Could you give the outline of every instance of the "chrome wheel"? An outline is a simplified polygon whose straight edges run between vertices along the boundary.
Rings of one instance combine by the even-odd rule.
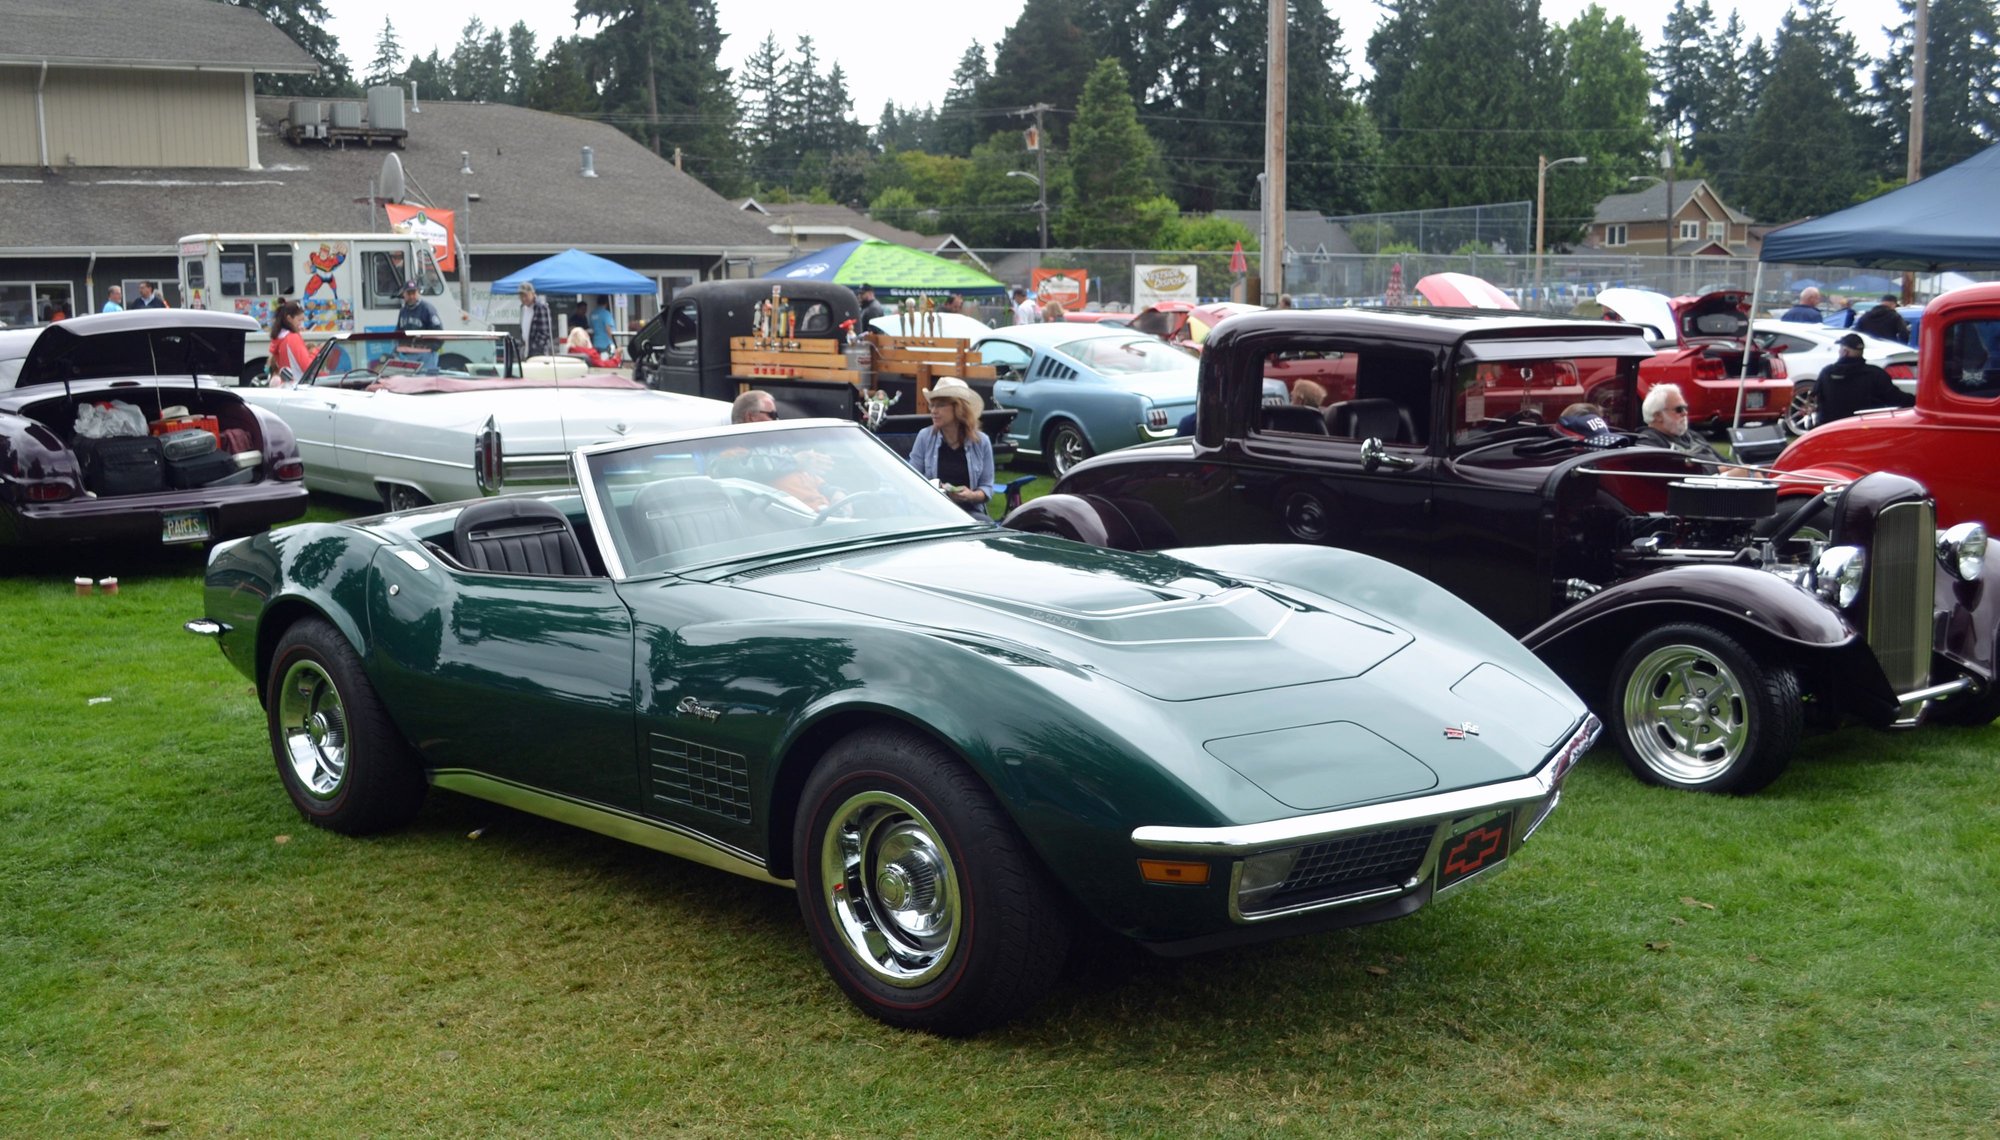
[[[276,695],[276,717],[280,738],[280,749],[301,789],[317,799],[333,799],[346,776],[348,764],[348,727],[342,697],[332,680],[316,661],[299,661],[286,672]]]
[[[1743,756],[1750,735],[1750,718],[1743,688],[1734,672],[1715,655],[1694,645],[1670,644],[1655,649],[1636,664],[1623,690],[1623,719],[1633,750],[1645,765],[1669,781],[1680,784],[1700,784],[1725,773]]]
[[[920,986],[935,977],[950,965],[960,939],[962,902],[957,868],[934,826],[908,800],[878,790],[859,793],[842,802],[829,819],[820,853],[823,898],[839,938],[852,957],[879,980],[900,988]]]
[[[1791,402],[1781,417],[1781,422],[1785,430],[1794,435],[1804,434],[1816,425],[1817,419],[1815,381],[1801,381],[1794,384]]]
[[[1067,423],[1058,426],[1051,433],[1047,449],[1052,473],[1059,478],[1093,454],[1091,446],[1079,428]]]

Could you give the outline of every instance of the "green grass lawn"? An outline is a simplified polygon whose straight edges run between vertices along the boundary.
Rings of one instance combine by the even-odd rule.
[[[443,792],[404,834],[348,840],[304,826],[279,787],[250,685],[179,624],[201,608],[195,558],[114,559],[121,595],[74,597],[70,575],[114,571],[82,556],[0,576],[0,965],[0,1136],[1211,1136],[1979,1136],[2000,1128],[2000,772],[2000,730],[1849,731],[1808,739],[1804,761],[1754,799],[1704,797],[1642,788],[1604,748],[1582,763],[1558,812],[1508,871],[1403,921],[1176,962],[1096,943],[1055,995],[1020,1023],[967,1042],[887,1030],[853,1010],[820,970],[789,893]]]

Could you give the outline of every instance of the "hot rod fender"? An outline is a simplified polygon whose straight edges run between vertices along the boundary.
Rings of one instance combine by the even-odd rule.
[[[71,483],[80,494],[82,488],[81,478],[73,453],[45,426],[29,418],[8,414],[0,414],[0,473],[13,473],[16,477],[39,482],[60,480]]]
[[[1005,528],[1029,533],[1050,534],[1104,548],[1124,550],[1142,550],[1138,531],[1122,511],[1109,500],[1097,496],[1066,494],[1049,494],[1031,501],[1009,513],[1001,522]]]
[[[1896,695],[1864,640],[1841,612],[1768,572],[1740,566],[1710,565],[1663,569],[1607,588],[1579,602],[1522,636],[1523,643],[1574,683],[1606,677],[1610,661],[1633,632],[1654,628],[1677,619],[1704,621],[1731,633],[1747,633],[1785,653],[1802,673],[1836,690],[1849,709],[1864,720],[1879,720],[1895,713]]]

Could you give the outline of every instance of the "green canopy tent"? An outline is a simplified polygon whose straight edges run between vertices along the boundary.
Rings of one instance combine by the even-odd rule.
[[[825,282],[856,288],[867,284],[890,296],[945,296],[955,293],[968,297],[1000,297],[1006,293],[1005,286],[979,270],[938,256],[881,240],[871,239],[844,243],[805,255],[762,274],[763,279]]]

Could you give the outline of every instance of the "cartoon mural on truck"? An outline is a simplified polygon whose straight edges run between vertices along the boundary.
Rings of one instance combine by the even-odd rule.
[[[352,305],[343,304],[338,292],[337,270],[347,261],[348,247],[345,243],[327,242],[308,255],[308,263],[312,271],[303,291],[302,303],[306,332],[352,331],[353,325]],[[325,296],[318,296],[323,287]]]

